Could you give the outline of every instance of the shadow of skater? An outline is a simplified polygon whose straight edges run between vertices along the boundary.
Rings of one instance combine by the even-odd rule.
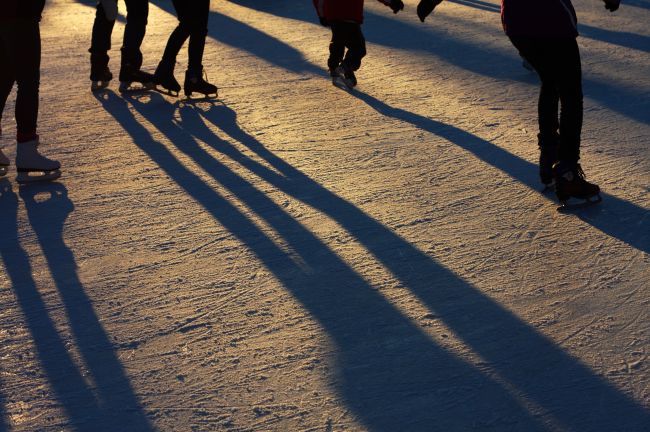
[[[2,241],[0,251],[19,305],[31,334],[39,360],[47,376],[50,385],[68,418],[70,429],[80,431],[147,431],[151,430],[110,342],[99,321],[76,273],[76,263],[73,255],[63,240],[64,221],[74,208],[73,203],[69,200],[65,186],[58,183],[25,185],[19,189],[20,197],[24,200],[29,220],[47,260],[49,269],[64,305],[70,327],[82,360],[91,377],[92,385],[77,367],[66,346],[67,341],[60,335],[32,276],[32,270],[29,258],[17,238],[17,220],[18,200],[15,193],[10,191],[2,196],[0,219],[0,237]]]
[[[3,230],[2,225],[4,222],[3,212],[15,213],[14,207],[15,209],[18,203],[14,203],[15,199],[11,184],[7,179],[0,179],[0,258],[2,257],[1,252],[4,247],[3,245],[7,240],[3,234]],[[2,379],[4,373],[3,364],[0,364],[0,432],[5,432],[9,430],[9,422],[7,418],[7,413],[5,408],[7,404],[6,397],[1,391],[6,387]],[[16,233],[14,233],[15,238]]]
[[[338,376],[335,385],[346,404],[369,430],[392,432],[399,430],[419,431],[440,430],[452,431],[469,430],[481,419],[490,419],[497,425],[517,424],[525,431],[543,431],[543,426],[500,381],[437,344],[416,325],[389,302],[324,243],[269,197],[207,152],[195,138],[205,139],[223,151],[231,146],[194,122],[200,117],[186,118],[194,109],[188,106],[182,109],[182,122],[171,121],[176,108],[155,94],[147,103],[131,97],[128,103],[109,92],[97,98],[132,137],[136,145],[144,152],[194,200],[250,250],[325,330],[335,346]],[[223,195],[214,190],[184,165],[136,119],[130,107],[146,118],[175,146],[228,191],[226,195],[234,197],[281,236],[286,248],[282,248]],[[446,271],[438,267],[427,283],[431,288],[457,279]],[[409,266],[402,260],[399,265]]]
[[[408,289],[415,295],[486,363],[517,397],[520,402],[537,413],[545,413],[569,430],[592,431],[615,430],[642,430],[650,421],[650,415],[646,408],[629,398],[517,317],[352,204],[326,189],[276,156],[237,125],[235,112],[225,106],[216,105],[204,113],[189,107],[180,110],[185,129],[283,192],[328,216],[346,230]],[[441,134],[482,157],[490,154],[498,159],[517,163],[514,169],[523,170],[527,163],[463,131],[437,123],[433,133]],[[196,119],[198,114],[266,161],[271,169],[247,157],[229,144],[218,139]],[[361,98],[370,104],[377,103],[371,98]],[[624,210],[634,210],[634,206],[628,205]],[[485,153],[486,145],[494,147]],[[518,426],[512,430],[528,430]],[[467,411],[472,413],[473,407],[467,406]],[[445,373],[441,368],[436,373]],[[498,167],[501,163],[491,162]]]
[[[357,91],[353,95],[382,115],[408,123],[424,131],[441,137],[471,153],[484,162],[496,168],[534,190],[539,191],[541,187],[537,174],[538,169],[536,165],[506,151],[494,144],[456,127],[398,108],[394,108],[379,100],[367,94]],[[573,213],[580,219],[598,229],[607,235],[616,238],[645,253],[650,253],[650,210],[638,206],[630,202],[602,192],[603,203]]]

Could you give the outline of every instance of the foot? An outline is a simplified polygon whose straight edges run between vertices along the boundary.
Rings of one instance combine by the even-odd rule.
[[[218,97],[218,88],[214,85],[206,81],[203,77],[201,73],[198,73],[187,71],[185,75],[184,92],[187,97],[191,97],[194,92],[200,93],[207,97],[209,96]]]
[[[154,81],[156,85],[161,87],[166,91],[164,92],[177,97],[181,89],[181,86],[175,78],[173,73],[174,69],[173,64],[171,67],[168,65],[161,62],[158,66],[155,72],[154,77]]]
[[[555,182],[556,194],[560,202],[564,204],[571,198],[576,198],[590,201],[592,197],[596,197],[599,202],[600,198],[600,187],[585,180],[585,175],[579,164],[561,161],[554,164],[552,169]]]
[[[353,71],[344,63],[343,63],[334,70],[333,84],[337,85],[341,84],[348,88],[353,89],[357,84],[357,80],[355,75]]]
[[[5,156],[1,149],[0,150],[0,177],[2,177],[6,175],[10,164],[10,160]]]
[[[91,90],[94,91],[102,89],[107,87],[113,78],[113,75],[108,66],[109,58],[107,54],[91,53],[91,70],[90,74],[91,86]]]
[[[148,90],[155,87],[155,79],[153,74],[137,69],[132,68],[127,64],[123,64],[119,74],[120,86],[120,91],[141,90]],[[132,83],[138,83],[138,86],[133,86]]]
[[[38,139],[17,144],[16,163],[16,168],[18,173],[17,182],[24,183],[38,181],[46,181],[53,180],[61,176],[59,161],[49,159],[39,153],[38,149],[39,143]]]

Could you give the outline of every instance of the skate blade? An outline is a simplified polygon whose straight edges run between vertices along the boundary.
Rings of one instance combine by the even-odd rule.
[[[37,171],[19,172],[16,178],[16,181],[21,184],[25,184],[41,182],[52,181],[58,179],[61,175],[61,171],[57,169],[58,170],[46,171]]]
[[[109,86],[110,81],[92,81],[91,86],[91,91],[94,92],[99,91],[105,89]]]
[[[179,91],[170,90],[158,85],[156,85],[153,89],[159,93],[169,96],[175,97],[179,97]]]
[[[561,201],[561,205],[557,209],[558,212],[563,213],[567,213],[572,211],[590,207],[603,201],[600,193],[595,195],[583,198],[576,198],[579,202],[567,200]]]
[[[123,82],[120,82],[119,92],[124,93],[129,93],[144,92],[155,89],[155,83],[151,82],[152,83]]]
[[[8,166],[2,165],[0,165],[0,177],[5,177],[8,172]]]
[[[199,92],[189,92],[189,94],[185,92],[185,96],[184,101],[202,101],[216,99],[218,98],[218,92],[204,94]],[[195,93],[201,95],[196,97],[193,96]]]

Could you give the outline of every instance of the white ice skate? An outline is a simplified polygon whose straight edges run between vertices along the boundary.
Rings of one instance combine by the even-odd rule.
[[[16,163],[16,167],[18,174],[16,180],[19,183],[28,183],[42,181],[51,181],[59,178],[61,174],[60,169],[60,162],[49,159],[41,155],[38,151],[39,140],[37,139],[30,141],[17,144]]]
[[[0,150],[0,177],[2,177],[6,175],[8,171],[8,168],[10,164],[10,160],[4,155],[1,149]]]

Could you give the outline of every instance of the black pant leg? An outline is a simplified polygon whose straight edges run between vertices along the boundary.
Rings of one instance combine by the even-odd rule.
[[[21,20],[13,23],[4,23],[1,32],[5,53],[8,58],[17,86],[17,93],[15,109],[15,115],[18,135],[28,136],[36,133],[39,105],[40,68],[41,46],[39,22],[35,20],[29,21]],[[2,84],[2,101],[3,108],[11,86],[9,85],[12,73],[8,73]]]
[[[5,35],[6,31],[5,29],[0,31],[0,64],[2,65],[0,68],[0,118],[1,118],[6,102],[15,82],[15,68],[13,56],[11,54],[12,50],[10,47],[11,39]]]
[[[191,29],[188,51],[188,72],[191,74],[201,74],[203,68],[202,63],[208,29],[209,10],[210,0],[194,0],[192,3],[192,9],[188,24]]]
[[[106,17],[105,10],[100,2],[97,6],[92,30],[91,45],[89,52],[93,54],[106,55],[111,48],[111,37],[115,21],[109,21]]]
[[[334,22],[331,25],[332,36],[329,48],[330,55],[328,59],[328,67],[331,72],[338,67],[343,60],[345,52],[346,43],[346,30],[344,23]]]
[[[576,38],[550,39],[528,38],[510,38],[520,53],[536,70],[541,80],[541,88],[538,106],[540,143],[555,138],[559,131],[559,159],[574,163],[578,161],[579,157],[580,140],[583,118],[583,101],[580,56]],[[558,122],[558,102],[561,106],[561,112]]]
[[[148,0],[125,0],[127,11],[127,22],[124,33],[122,49],[122,65],[128,64],[132,69],[140,69],[142,62],[142,54],[140,48],[144,38],[146,31],[148,16],[149,5]]]
[[[344,62],[353,72],[360,68],[362,59],[366,54],[366,44],[364,36],[361,29],[361,25],[356,23],[344,23],[346,27],[346,41],[345,43],[348,50],[345,56]]]
[[[581,132],[583,123],[583,102],[582,79],[581,62],[578,44],[576,38],[560,42],[556,49],[558,57],[558,87],[561,107],[560,118],[560,145],[559,156],[560,160],[571,162],[578,162],[580,155]]]

